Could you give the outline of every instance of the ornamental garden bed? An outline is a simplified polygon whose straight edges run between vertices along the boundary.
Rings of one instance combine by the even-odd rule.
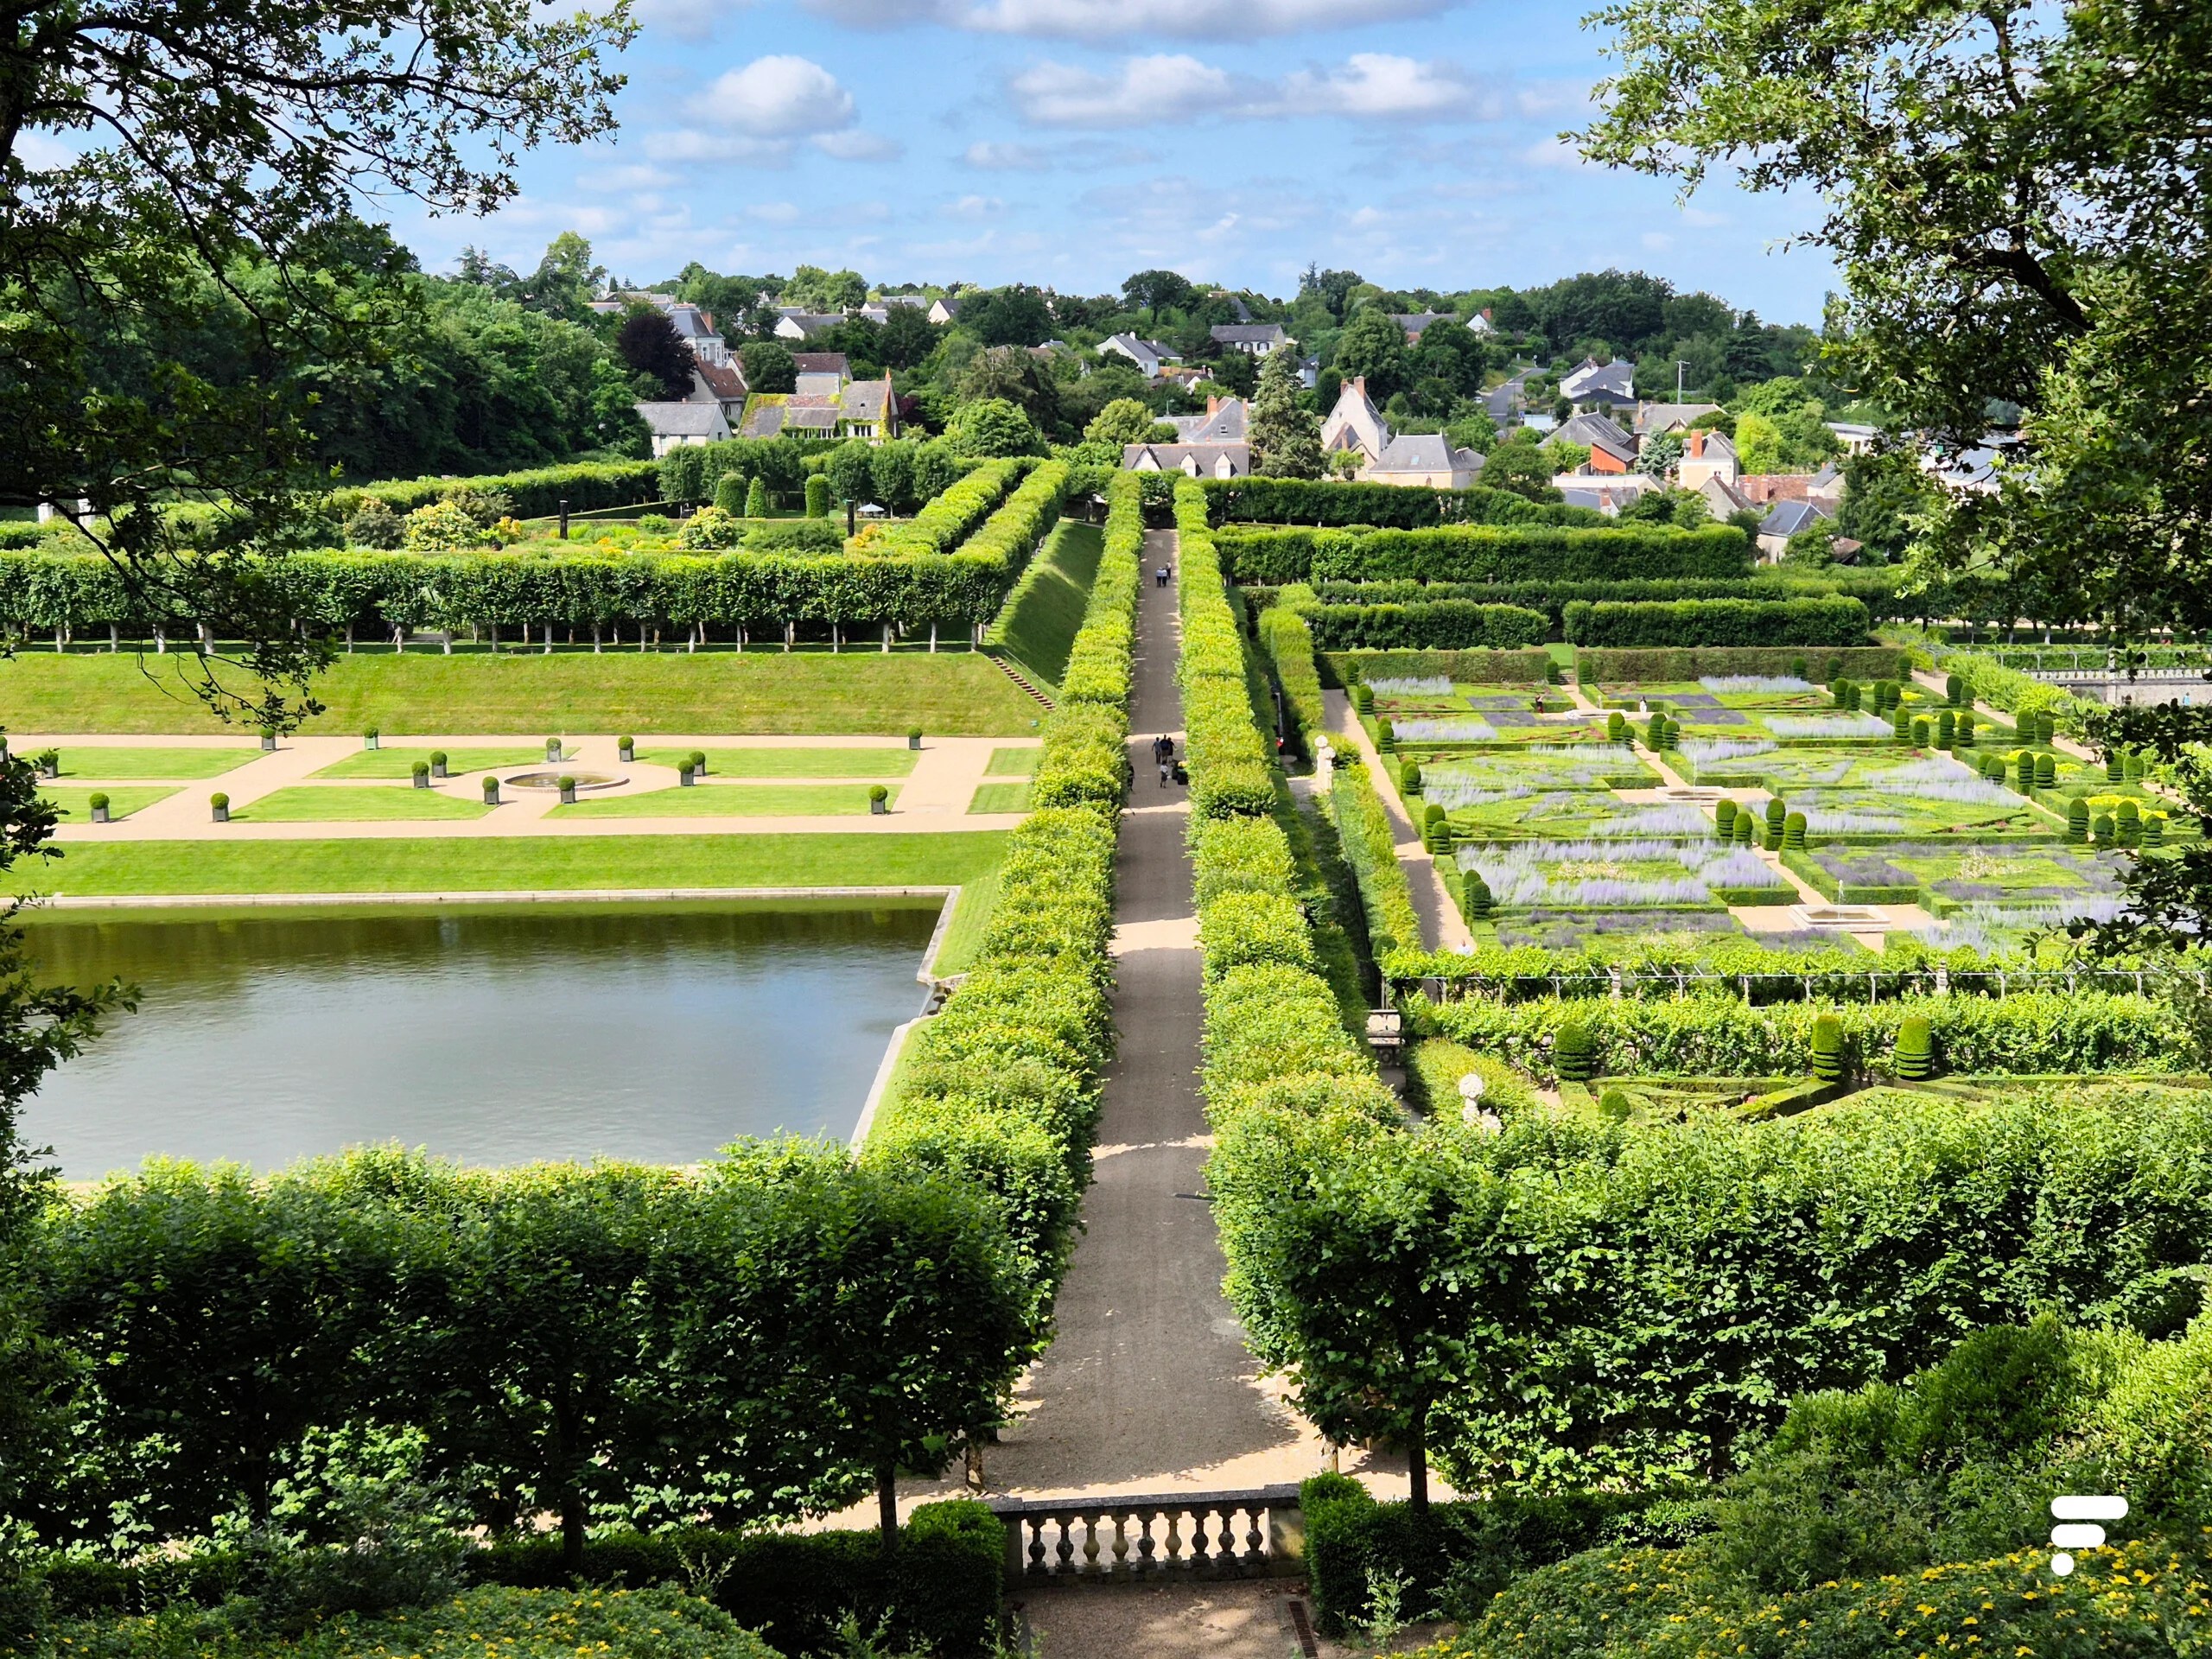
[[[1456,856],[1458,869],[1479,874],[1499,907],[1648,912],[1706,909],[1730,905],[1795,901],[1796,892],[1753,851],[1712,842],[1532,840],[1463,848]]]

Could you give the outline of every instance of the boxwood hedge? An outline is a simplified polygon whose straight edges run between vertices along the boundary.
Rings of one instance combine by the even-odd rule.
[[[1723,524],[1689,531],[1658,526],[1460,525],[1417,530],[1224,529],[1218,534],[1222,556],[1237,581],[1275,584],[1301,581],[1367,582],[1397,579],[1456,582],[1684,577],[1741,577],[1749,572],[1751,546],[1741,531]]]
[[[1479,486],[1455,492],[1361,482],[1304,480],[1265,477],[1204,482],[1211,523],[1218,525],[1243,523],[1308,524],[1319,526],[1363,525],[1410,529],[1445,524],[1516,524],[1598,526],[1609,522],[1597,510],[1533,501],[1517,493]]]
[[[1654,601],[1574,601],[1564,606],[1563,631],[1567,640],[1579,645],[1627,647],[1661,646],[1853,646],[1865,644],[1871,621],[1864,602],[1846,594],[1782,600],[1695,599]]]

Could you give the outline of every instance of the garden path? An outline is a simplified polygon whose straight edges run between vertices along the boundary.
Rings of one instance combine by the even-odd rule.
[[[1425,849],[1363,726],[1352,715],[1347,694],[1340,690],[1324,690],[1325,715],[1332,733],[1351,744],[1360,755],[1391,822],[1397,856],[1408,876],[1414,907],[1421,919],[1424,949],[1458,950],[1472,948],[1472,938],[1457,905],[1449,895],[1432,855]]]
[[[359,737],[295,736],[220,777],[192,781],[170,796],[107,826],[67,823],[56,833],[60,841],[239,840],[477,837],[728,833],[905,833],[1008,830],[1020,823],[1020,813],[970,814],[967,809],[996,748],[1035,747],[1034,737],[929,737],[907,777],[884,780],[896,793],[888,814],[743,815],[574,818],[550,816],[558,803],[554,794],[510,791],[502,804],[480,817],[455,819],[335,820],[288,823],[251,823],[251,804],[283,788],[408,790],[408,783],[326,779],[314,774],[362,751]],[[235,747],[235,740],[57,734],[10,735],[16,753],[52,747],[64,751],[69,786],[124,785],[97,777],[98,749]],[[653,748],[902,749],[904,738],[657,734],[642,741]],[[674,769],[645,762],[619,763],[612,735],[571,739],[566,765],[622,772],[626,782],[593,798],[639,794],[675,785]],[[385,748],[537,749],[544,740],[538,735],[430,734],[386,736]],[[480,773],[469,773],[434,785],[431,791],[462,801],[480,802]],[[213,824],[207,797],[224,791],[244,820]],[[734,808],[742,805],[741,785],[702,785]],[[823,779],[778,778],[763,783],[814,784]],[[524,767],[494,767],[504,775]]]

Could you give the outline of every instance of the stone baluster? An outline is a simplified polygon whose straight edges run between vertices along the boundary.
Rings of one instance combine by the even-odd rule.
[[[1267,1538],[1262,1529],[1262,1507],[1255,1503],[1248,1509],[1249,1530],[1247,1535],[1246,1566],[1255,1574],[1263,1571],[1266,1555],[1263,1547]]]
[[[1074,1572],[1073,1561],[1076,1551],[1072,1539],[1072,1529],[1077,1518],[1074,1514],[1063,1514],[1056,1517],[1059,1529],[1059,1535],[1056,1550],[1055,1576],[1071,1576]]]
[[[1043,1540],[1045,1519],[1041,1515],[1027,1517],[1032,1535],[1027,1554],[1027,1576],[1041,1578],[1046,1575],[1046,1548]]]
[[[1141,1576],[1152,1571],[1154,1566],[1154,1556],[1157,1545],[1152,1535],[1154,1516],[1147,1511],[1140,1518],[1141,1534],[1138,1543],[1139,1560],[1137,1565],[1138,1576]]]

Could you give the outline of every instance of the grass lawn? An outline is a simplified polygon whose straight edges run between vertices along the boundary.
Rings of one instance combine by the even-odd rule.
[[[1000,869],[996,864],[963,886],[957,906],[933,969],[940,977],[968,971],[971,967],[995,906],[1000,891]]]
[[[278,790],[247,806],[233,810],[232,819],[245,823],[473,819],[492,810],[480,800],[454,798],[425,789],[381,787],[340,788],[297,787]]]
[[[627,836],[552,836],[72,843],[58,860],[22,860],[7,875],[10,890],[92,895],[300,893],[315,893],[783,887],[884,887],[967,884],[995,869],[1004,853],[1003,832],[976,833]]]
[[[220,775],[258,758],[261,751],[256,748],[222,748],[134,747],[60,749],[60,773],[65,778],[99,780],[162,779],[199,780]]]
[[[868,785],[862,784],[823,785],[708,785],[688,789],[672,788],[638,794],[582,799],[553,808],[550,817],[569,818],[686,817],[718,817],[784,816],[864,815],[869,811]],[[898,791],[891,791],[891,804],[895,806]]]
[[[983,814],[1029,811],[1031,803],[1032,785],[1025,780],[1007,782],[986,783],[977,786],[968,810],[971,813]]]
[[[426,747],[404,747],[363,751],[315,772],[317,778],[347,779],[405,779],[410,778],[415,763],[429,764],[435,751]],[[546,754],[543,747],[505,748],[489,747],[446,750],[449,772],[454,775],[493,768],[543,762]]]
[[[918,752],[904,749],[715,747],[704,750],[709,777],[760,779],[893,779],[908,776],[919,757]],[[687,748],[640,748],[636,754],[640,761],[677,767],[692,752]]]
[[[108,794],[111,818],[118,821],[128,817],[132,813],[179,791],[174,789],[143,786],[118,788],[101,791]],[[48,786],[41,789],[41,797],[55,804],[64,819],[80,823],[91,822],[90,797],[94,791],[89,789]]]
[[[1041,760],[1042,750],[1041,747],[994,748],[985,770],[986,776],[995,778],[1027,778],[1035,776]]]
[[[357,734],[373,725],[388,731],[620,733],[646,729],[792,734],[902,735],[911,724],[950,734],[1033,734],[1043,712],[982,652],[733,651],[727,648],[702,652],[515,654],[409,652],[340,655],[313,686],[326,711],[303,727],[309,734]],[[0,665],[0,728],[35,731],[92,730],[105,733],[216,733],[226,729],[193,694],[185,656],[24,654]],[[226,683],[250,677],[226,671]]]
[[[1056,691],[1079,628],[1103,550],[1103,529],[1063,519],[1036,556],[1033,580],[1027,580],[997,637],[1010,657],[1033,677]]]

